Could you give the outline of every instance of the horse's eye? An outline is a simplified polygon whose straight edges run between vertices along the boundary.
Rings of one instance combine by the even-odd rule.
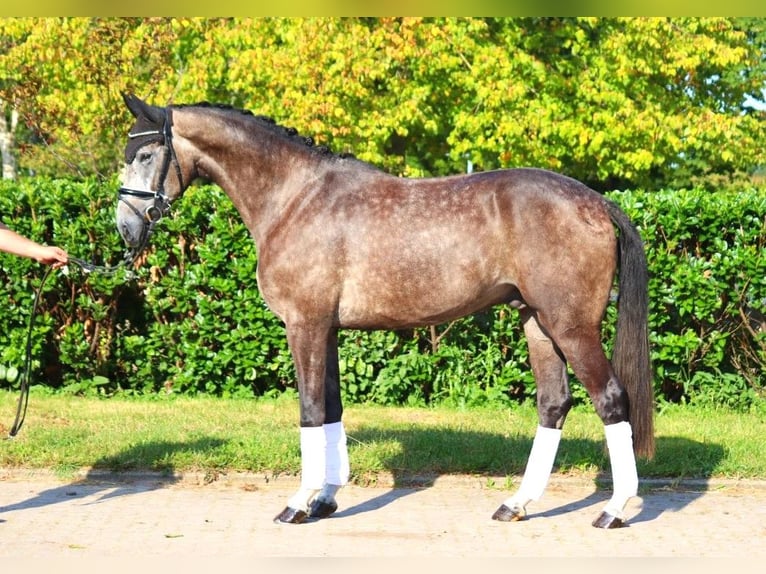
[[[137,158],[139,162],[139,163],[144,164],[148,163],[152,160],[153,154],[149,152],[140,152],[137,154]]]

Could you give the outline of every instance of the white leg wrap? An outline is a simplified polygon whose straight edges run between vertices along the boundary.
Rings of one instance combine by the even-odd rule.
[[[308,512],[310,503],[322,487],[324,483],[326,459],[326,439],[323,427],[300,427],[301,471],[301,487],[288,501],[288,507]]]
[[[342,422],[338,422],[316,427],[300,427],[301,462],[302,467],[301,480],[301,488],[288,501],[288,507],[308,512],[309,506],[318,493],[320,498],[326,501],[333,500],[338,490],[348,482],[350,471],[346,434]]]
[[[510,508],[519,507],[524,508],[530,500],[538,500],[542,495],[548,483],[559,444],[562,432],[560,429],[552,429],[538,426],[523,478],[520,486],[517,492],[504,503]]]
[[[318,489],[309,489],[302,486],[295,494],[288,499],[287,506],[292,509],[302,511],[308,513],[311,501],[313,500],[319,491]]]
[[[625,506],[630,498],[637,495],[638,487],[638,479],[632,439],[632,427],[628,421],[605,426],[605,432],[611,467],[613,483],[613,495],[604,510],[610,514],[621,518]]]
[[[317,490],[321,489],[325,479],[326,461],[326,441],[324,427],[300,427],[301,464],[302,469],[301,478],[301,488]]]
[[[346,434],[342,422],[326,424],[323,426],[326,440],[326,464],[325,483],[332,485],[343,486],[348,482],[350,471]]]

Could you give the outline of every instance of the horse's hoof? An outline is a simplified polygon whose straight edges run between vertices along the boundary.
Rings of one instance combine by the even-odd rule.
[[[333,500],[328,501],[316,499],[314,499],[310,506],[309,513],[309,517],[314,518],[319,518],[319,519],[328,517],[336,511],[338,507],[337,503]]]
[[[274,522],[280,524],[299,524],[305,521],[308,515],[305,511],[294,509],[288,506],[279,514],[274,518]]]
[[[606,512],[603,512],[593,521],[592,526],[597,528],[608,529],[621,528],[629,526],[623,520],[617,517]]]
[[[511,509],[503,503],[495,512],[492,516],[492,519],[498,521],[509,522],[522,521],[526,516],[524,509],[515,508]]]

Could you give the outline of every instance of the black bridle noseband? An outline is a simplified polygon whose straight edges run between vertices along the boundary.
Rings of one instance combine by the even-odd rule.
[[[169,172],[171,162],[173,163],[180,188],[183,189],[183,178],[179,162],[172,144],[172,120],[171,111],[168,107],[161,129],[143,131],[129,134],[129,139],[146,138],[144,145],[160,140],[164,145],[165,151],[159,177],[159,183],[156,191],[139,190],[123,186],[118,189],[118,200],[123,202],[144,222],[141,237],[137,246],[133,248],[134,258],[138,256],[147,245],[154,228],[161,218],[169,213],[171,203],[165,192],[165,181]],[[130,202],[125,199],[127,197],[134,197],[144,200],[153,200],[151,204],[146,207],[143,213]]]

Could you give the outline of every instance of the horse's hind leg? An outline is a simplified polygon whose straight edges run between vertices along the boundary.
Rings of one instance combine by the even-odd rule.
[[[600,528],[616,528],[625,526],[623,513],[629,499],[637,495],[638,480],[632,436],[632,429],[629,419],[629,402],[627,392],[615,375],[611,365],[605,356],[597,329],[570,331],[557,340],[575,374],[586,388],[597,413],[603,421],[612,474],[613,494],[601,513],[593,522],[593,526]]]
[[[522,318],[529,348],[530,361],[537,385],[537,404],[539,423],[520,487],[517,492],[505,501],[492,516],[493,520],[508,521],[522,520],[526,515],[526,507],[528,503],[541,497],[548,482],[560,441],[563,424],[572,404],[565,361],[557,347],[541,328],[534,313],[528,310],[522,310]]]

